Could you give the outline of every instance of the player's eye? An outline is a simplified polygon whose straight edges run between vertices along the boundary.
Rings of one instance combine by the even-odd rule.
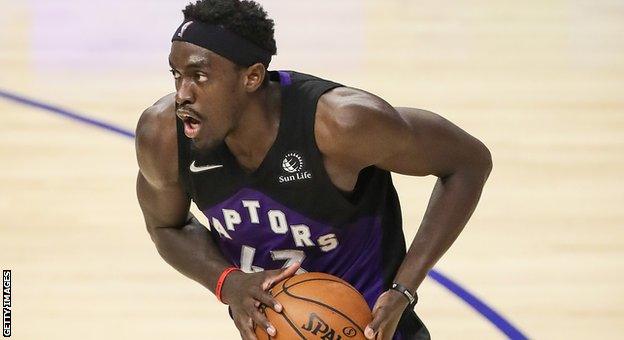
[[[175,79],[179,79],[181,75],[179,72],[173,69],[170,70],[170,71],[174,78]]]
[[[206,74],[202,73],[197,73],[196,72],[195,77],[198,82],[204,82],[208,80],[208,78]]]

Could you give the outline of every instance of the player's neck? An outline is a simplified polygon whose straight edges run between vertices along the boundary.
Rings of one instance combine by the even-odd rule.
[[[265,88],[258,92],[257,96],[251,100],[245,109],[235,129],[229,133],[225,140],[225,142],[231,153],[235,156],[242,167],[250,171],[254,171],[259,166],[277,137],[279,127],[281,112],[281,95],[279,82],[270,82]]]

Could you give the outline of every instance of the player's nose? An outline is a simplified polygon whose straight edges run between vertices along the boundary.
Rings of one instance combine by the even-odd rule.
[[[192,83],[183,79],[180,84],[179,88],[176,90],[176,94],[175,99],[178,106],[182,106],[185,104],[190,104],[194,103],[194,95],[192,89]]]

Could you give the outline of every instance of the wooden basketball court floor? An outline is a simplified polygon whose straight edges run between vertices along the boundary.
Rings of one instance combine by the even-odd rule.
[[[494,169],[475,214],[461,237],[435,268],[473,294],[528,337],[538,339],[621,339],[624,332],[624,69],[624,1],[467,1],[453,2],[324,0],[305,2],[261,1],[275,20],[279,54],[274,60],[272,69],[292,69],[321,76],[376,93],[395,105],[426,108],[446,117],[487,143],[493,153]],[[0,9],[0,113],[0,266],[13,272],[13,337],[17,339],[237,339],[237,332],[226,311],[208,291],[177,273],[160,259],[145,230],[134,192],[136,167],[133,139],[55,114],[46,107],[27,105],[6,96],[16,95],[61,108],[132,131],[142,109],[173,89],[166,62],[170,36],[181,19],[180,10],[188,1],[42,1],[1,1]],[[440,283],[428,277],[420,289],[421,301],[417,307],[435,339],[500,339],[506,337],[497,326]],[[401,197],[407,238],[411,240],[419,224],[435,178],[394,177]]]

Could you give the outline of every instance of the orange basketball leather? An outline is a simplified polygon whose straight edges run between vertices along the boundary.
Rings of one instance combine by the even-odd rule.
[[[363,330],[373,317],[366,302],[359,292],[344,280],[325,273],[305,273],[284,280],[275,285],[269,292],[283,305],[283,313],[277,313],[269,308],[264,309],[268,319],[275,327],[278,333],[275,337],[271,337],[262,329],[256,327],[256,334],[259,340],[272,339],[280,340],[303,339],[342,340],[365,340]]]

